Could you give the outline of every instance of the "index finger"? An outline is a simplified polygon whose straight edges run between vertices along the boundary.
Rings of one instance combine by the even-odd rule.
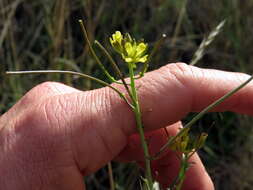
[[[220,71],[216,70],[202,69],[181,63],[170,64],[155,71],[148,73],[141,80],[137,81],[138,90],[144,127],[146,131],[162,128],[178,121],[190,112],[198,112],[249,78],[247,74]],[[74,116],[70,119],[76,124],[72,131],[73,143],[75,145],[76,159],[80,161],[80,168],[85,168],[87,173],[93,172],[107,162],[117,156],[122,149],[126,146],[128,136],[136,132],[135,121],[134,116],[127,104],[114,93],[110,88],[104,88],[97,90],[73,95],[75,99],[80,100],[66,105],[68,107],[63,110],[69,110],[75,113],[68,113]],[[252,82],[217,107],[212,111],[224,111],[228,110],[242,113],[253,114],[253,99],[249,97],[253,96],[253,84]],[[62,98],[67,99],[72,99],[69,95]],[[87,145],[87,138],[91,143]],[[80,110],[80,104],[84,106]],[[99,159],[95,161],[94,157]],[[91,154],[92,157],[86,156]],[[90,163],[92,159],[94,163]]]
[[[202,69],[184,64],[185,63],[177,63],[175,64],[170,64],[161,68],[155,72],[151,72],[146,75],[146,78],[140,81],[141,87],[139,90],[140,101],[143,113],[143,120],[146,128],[153,130],[153,126],[166,126],[174,123],[180,120],[190,112],[200,112],[209,105],[220,98],[227,93],[249,79],[249,75],[241,73],[235,73],[209,69]],[[211,111],[216,112],[231,111],[244,114],[253,114],[253,108],[252,110],[253,102],[252,98],[253,92],[253,82],[250,82],[248,85],[239,91]]]

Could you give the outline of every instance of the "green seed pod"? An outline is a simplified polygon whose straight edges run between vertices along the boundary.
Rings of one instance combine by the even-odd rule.
[[[203,147],[208,136],[208,134],[206,133],[201,133],[198,139],[197,140],[194,148],[197,149],[199,149]]]

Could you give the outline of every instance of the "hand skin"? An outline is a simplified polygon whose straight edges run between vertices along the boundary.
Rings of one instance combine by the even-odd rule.
[[[32,190],[43,189],[52,190],[56,189],[67,190],[71,189],[78,190],[86,189],[82,178],[94,172],[113,159],[119,161],[137,161],[142,167],[143,159],[135,124],[134,116],[127,104],[113,91],[107,87],[91,91],[83,92],[59,83],[47,82],[39,85],[31,90],[15,105],[6,113],[0,117],[0,188],[7,190]],[[143,115],[143,120],[146,131],[151,153],[156,153],[167,138],[163,128],[167,126],[168,133],[173,136],[181,125],[180,120],[190,112],[198,112],[217,99],[249,78],[247,74],[234,73],[205,69],[201,69],[180,63],[166,65],[155,71],[147,73],[144,78],[138,80],[140,102]],[[253,83],[250,83],[233,96],[212,111],[232,111],[245,114],[253,114]],[[213,183],[204,168],[197,154],[190,160],[195,163],[188,172],[183,188],[189,190],[210,190],[214,189]],[[153,162],[152,167],[155,177],[163,186],[167,186],[176,174],[178,167],[178,160],[173,152],[167,151],[160,159]]]

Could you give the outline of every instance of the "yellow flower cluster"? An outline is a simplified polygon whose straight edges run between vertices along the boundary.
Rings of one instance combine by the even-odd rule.
[[[148,46],[146,43],[142,42],[136,42],[136,40],[132,39],[130,35],[128,34],[127,34],[124,36],[122,35],[120,31],[116,31],[110,38],[110,42],[112,46],[122,57],[127,63],[132,63],[134,64],[139,62],[144,63],[146,62],[148,58],[148,54],[146,54],[147,48],[148,50]]]

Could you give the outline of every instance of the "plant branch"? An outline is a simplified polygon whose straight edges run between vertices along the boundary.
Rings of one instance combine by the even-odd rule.
[[[133,107],[131,103],[127,100],[124,94],[122,93],[116,88],[110,85],[110,84],[99,79],[82,73],[71,71],[52,70],[38,70],[36,71],[9,71],[5,73],[8,74],[41,74],[56,73],[69,74],[73,75],[77,75],[87,79],[92,80],[104,86],[106,86],[110,88],[116,92],[120,97],[124,99],[124,100],[131,108]]]
[[[145,137],[142,121],[142,117],[138,99],[137,91],[135,86],[135,82],[134,75],[133,67],[132,63],[128,63],[129,72],[131,83],[131,88],[132,94],[133,100],[132,98],[133,106],[133,110],[135,114],[137,128],[141,139],[141,144],[143,149],[145,162],[145,176],[147,180],[149,189],[152,189],[153,185],[153,181],[151,169],[151,162],[148,147]]]
[[[130,97],[131,95],[131,94],[127,84],[122,73],[116,63],[106,49],[96,40],[95,41],[95,45],[96,43],[101,50],[102,50],[109,60],[114,70],[120,79],[121,79],[122,83],[127,91]],[[116,81],[115,79],[115,83],[119,83]]]
[[[186,124],[183,129],[181,129],[179,133],[175,136],[170,139],[165,145],[163,145],[159,152],[153,157],[156,158],[166,149],[173,143],[176,138],[183,134],[187,130],[201,118],[202,118],[204,114],[205,114],[211,110],[215,107],[222,103],[223,101],[230,97],[245,86],[251,81],[253,80],[253,74],[250,78],[243,83],[226,94],[208,106],[194,117],[191,121]]]
[[[81,26],[83,33],[88,45],[92,55],[93,56],[95,60],[98,64],[104,73],[111,82],[115,82],[116,80],[115,81],[114,77],[112,77],[103,65],[97,56],[91,44],[88,36],[87,31],[84,25],[84,22],[81,20],[79,20],[79,22]]]

